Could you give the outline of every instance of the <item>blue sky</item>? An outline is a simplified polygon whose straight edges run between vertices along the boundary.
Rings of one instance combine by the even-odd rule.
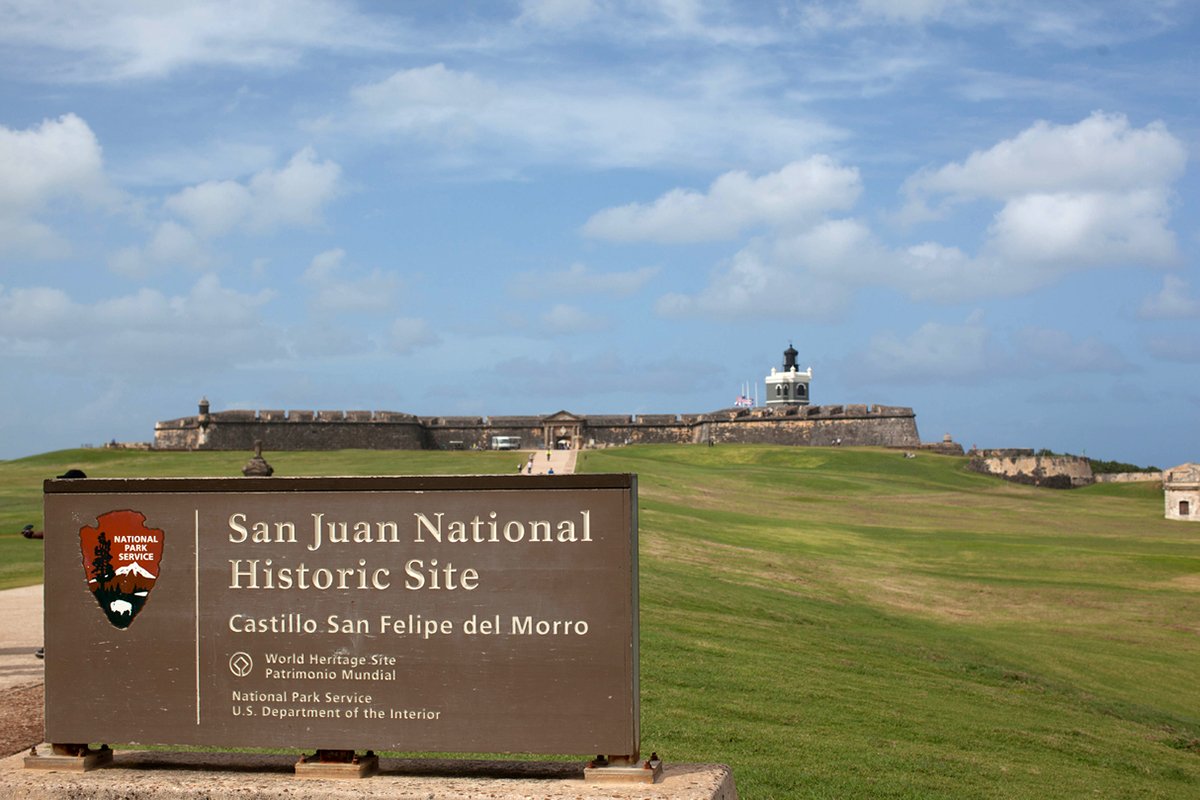
[[[1197,58],[1197,2],[957,2],[950,0],[787,2],[540,0],[507,3],[116,2],[0,0],[0,370],[0,459],[108,440],[150,440],[155,420],[192,414],[201,395],[215,408],[374,409],[424,414],[695,413],[730,407],[743,381],[760,382],[791,341],[813,373],[813,402],[912,405],[924,440],[951,434],[966,446],[1047,448],[1164,467],[1200,457],[1200,319]]]

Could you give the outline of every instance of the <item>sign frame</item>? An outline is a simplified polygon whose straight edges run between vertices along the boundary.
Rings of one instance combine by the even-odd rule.
[[[307,749],[614,755],[637,761],[640,748],[637,479],[632,473],[596,475],[65,479],[45,480],[46,737],[48,742]],[[391,512],[399,535],[389,527],[338,527],[325,518],[358,512],[359,521],[385,516]],[[311,677],[258,679],[265,658],[294,658],[276,673]],[[343,680],[347,664],[373,657],[383,663],[354,665],[386,677]],[[327,615],[352,624],[336,631],[295,626],[326,625]],[[221,712],[240,703],[254,713],[253,722]],[[230,689],[244,677],[273,688]],[[559,615],[576,626],[550,632]],[[95,584],[133,594],[101,595]],[[547,632],[540,632],[537,608],[546,611]],[[408,691],[433,699],[396,701]],[[130,585],[142,571],[157,578]],[[346,621],[324,611],[346,608]],[[255,663],[234,665],[238,652]],[[134,564],[123,577],[116,563]],[[362,714],[389,714],[383,723]],[[289,592],[279,588],[288,569]],[[193,694],[195,708],[180,709]]]

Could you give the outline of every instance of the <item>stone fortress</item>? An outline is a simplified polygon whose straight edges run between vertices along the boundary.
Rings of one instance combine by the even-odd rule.
[[[875,405],[810,405],[811,368],[800,372],[796,362],[797,351],[789,344],[781,371],[773,368],[766,381],[767,404],[754,408],[734,408],[699,414],[579,415],[564,411],[542,416],[421,416],[389,411],[321,411],[245,410],[211,411],[207,400],[201,400],[197,415],[155,423],[155,450],[251,450],[259,440],[266,450],[406,449],[411,450],[597,448],[649,443],[692,444],[756,443],[807,446],[881,446],[962,454],[962,447],[949,441],[922,446],[912,408]]]

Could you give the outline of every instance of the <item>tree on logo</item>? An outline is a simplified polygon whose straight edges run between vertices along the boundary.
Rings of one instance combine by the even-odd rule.
[[[107,538],[106,533],[101,531],[98,538],[91,564],[93,577],[102,589],[107,588],[108,582],[115,578],[115,572],[112,565],[111,552],[111,544]]]

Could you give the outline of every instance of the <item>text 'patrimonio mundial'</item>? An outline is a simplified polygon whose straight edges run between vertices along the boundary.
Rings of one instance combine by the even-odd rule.
[[[311,512],[311,522],[251,520],[246,513],[234,512],[228,517],[229,541],[235,544],[297,545],[312,553],[328,548],[365,549],[382,545],[408,543],[419,545],[436,543],[534,547],[592,543],[590,510],[584,509],[572,517],[555,520],[502,519],[495,510],[469,519],[450,518],[443,512],[429,513],[415,512],[406,527],[410,537],[403,540],[399,520],[356,521],[327,519],[324,512]],[[312,567],[302,561],[294,565],[277,566],[271,558],[230,559],[230,589],[263,590],[353,590],[384,591],[393,588],[393,576],[390,567],[376,566],[364,555],[348,566]],[[406,590],[474,591],[481,583],[478,569],[432,558],[411,558],[403,565],[403,581],[396,585]],[[301,539],[298,531],[303,528],[308,533]]]

